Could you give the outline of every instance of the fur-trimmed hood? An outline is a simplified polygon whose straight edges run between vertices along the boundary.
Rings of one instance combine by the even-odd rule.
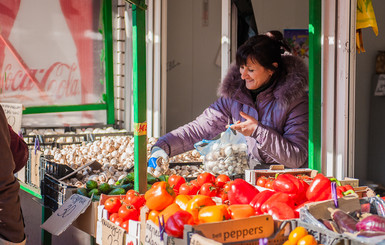
[[[301,58],[290,55],[284,55],[281,59],[286,70],[286,74],[277,79],[270,88],[263,92],[271,93],[273,88],[274,97],[281,103],[286,105],[299,98],[305,95],[308,87],[308,68]],[[226,76],[218,88],[218,95],[227,98],[231,98],[237,100],[244,101],[245,96],[250,94],[245,85],[245,82],[241,78],[238,65],[232,64],[230,67]]]

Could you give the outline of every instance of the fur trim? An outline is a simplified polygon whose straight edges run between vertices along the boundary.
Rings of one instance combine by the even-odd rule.
[[[280,102],[284,104],[289,104],[293,101],[305,95],[308,88],[308,68],[305,64],[301,58],[289,55],[285,55],[281,57],[286,70],[286,74],[272,85],[274,90],[273,93],[275,98]],[[241,99],[239,94],[245,95],[249,95],[248,89],[245,86],[245,82],[241,78],[240,72],[238,67],[234,64],[232,64],[229,69],[227,75],[219,86],[218,91],[218,95],[226,98]],[[267,92],[267,91],[271,92],[271,90],[269,89],[261,93]]]

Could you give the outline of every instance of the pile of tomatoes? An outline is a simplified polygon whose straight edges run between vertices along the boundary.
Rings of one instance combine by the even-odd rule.
[[[140,210],[145,204],[145,200],[144,195],[140,194],[134,190],[129,190],[125,196],[119,197],[110,197],[105,201],[104,205],[104,209],[108,211],[109,216],[109,220],[124,229],[128,232],[128,224],[129,220],[133,220],[138,221],[140,214]]]

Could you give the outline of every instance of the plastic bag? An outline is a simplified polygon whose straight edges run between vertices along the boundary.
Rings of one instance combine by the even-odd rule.
[[[224,132],[222,133],[218,139],[214,140],[203,140],[195,144],[194,146],[202,156],[204,156],[203,162],[203,166],[204,170],[211,173],[215,175],[221,174],[225,174],[229,176],[239,174],[243,174],[245,170],[249,168],[248,162],[247,145],[246,139],[244,135],[235,131],[229,128]]]

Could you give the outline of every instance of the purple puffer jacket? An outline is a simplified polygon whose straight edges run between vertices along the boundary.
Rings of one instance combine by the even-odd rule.
[[[193,145],[203,139],[211,139],[226,130],[227,122],[246,121],[238,114],[242,111],[257,119],[259,123],[254,133],[250,136],[246,137],[250,156],[261,163],[268,164],[278,163],[290,168],[307,167],[308,149],[308,95],[306,91],[308,84],[308,68],[301,59],[293,56],[283,56],[283,62],[286,68],[286,76],[273,82],[272,86],[257,95],[256,101],[252,101],[251,95],[240,75],[239,68],[233,64],[229,69],[228,73],[218,89],[219,99],[215,102],[193,121],[172,131],[161,137],[155,145],[163,148],[170,157],[193,149]]]

